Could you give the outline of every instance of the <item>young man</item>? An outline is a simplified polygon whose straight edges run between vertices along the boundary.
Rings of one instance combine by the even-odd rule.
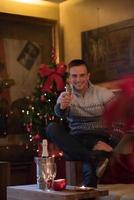
[[[116,144],[110,137],[105,127],[102,119],[102,115],[104,111],[105,105],[114,98],[113,93],[109,90],[94,85],[89,81],[90,77],[90,73],[86,64],[83,60],[77,59],[71,61],[68,66],[69,68],[69,81],[72,88],[72,92],[62,92],[59,97],[55,106],[55,111],[56,115],[63,118],[67,120],[69,124],[70,131],[68,131],[61,125],[54,123],[49,125],[47,129],[47,137],[61,149],[67,155],[68,155],[70,160],[81,160],[83,163],[83,182],[84,186],[88,186],[97,187],[97,182],[96,169],[99,161],[103,158],[109,157],[113,149]]]

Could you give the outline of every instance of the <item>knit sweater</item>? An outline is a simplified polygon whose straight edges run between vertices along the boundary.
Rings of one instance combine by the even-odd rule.
[[[98,86],[94,86],[94,85],[90,83],[89,87],[86,92],[84,96],[83,96],[74,89],[73,90],[73,97],[71,102],[68,108],[64,110],[60,110],[60,104],[58,103],[59,99],[58,98],[57,103],[55,106],[55,112],[57,116],[64,118],[66,118],[69,123],[70,131],[70,133],[74,135],[77,134],[85,134],[89,133],[104,134],[104,133],[106,129],[104,123],[102,119],[102,113],[103,115],[105,105],[111,100],[113,99],[114,95],[112,91]]]

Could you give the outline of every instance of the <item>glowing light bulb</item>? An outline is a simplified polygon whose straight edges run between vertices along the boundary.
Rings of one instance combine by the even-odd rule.
[[[29,111],[27,111],[26,114],[29,115]]]

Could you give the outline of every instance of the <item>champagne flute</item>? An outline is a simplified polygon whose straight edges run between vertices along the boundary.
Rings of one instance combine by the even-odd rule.
[[[56,164],[54,163],[46,163],[43,165],[42,172],[43,178],[45,182],[46,190],[50,190],[52,187],[54,179],[56,175]]]
[[[57,170],[56,163],[53,163],[51,166],[51,177],[52,183],[51,181],[52,185],[51,183],[51,188],[53,188],[53,183],[57,173]]]

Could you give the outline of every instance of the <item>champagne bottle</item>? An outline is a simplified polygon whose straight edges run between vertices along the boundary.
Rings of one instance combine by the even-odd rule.
[[[42,156],[43,158],[47,158],[49,156],[48,151],[48,144],[46,139],[43,139],[42,144]]]

